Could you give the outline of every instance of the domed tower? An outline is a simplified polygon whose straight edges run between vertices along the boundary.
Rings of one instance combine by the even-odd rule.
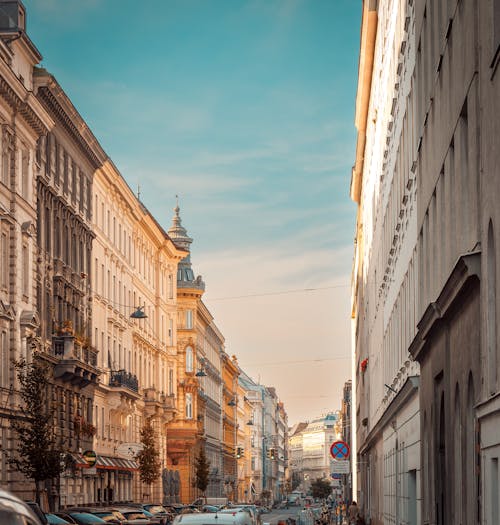
[[[194,277],[194,273],[192,269],[190,250],[190,246],[193,241],[191,237],[188,236],[187,231],[182,225],[180,215],[180,209],[178,203],[174,209],[175,214],[173,218],[173,223],[171,227],[168,231],[169,236],[177,247],[189,252],[187,256],[183,259],[181,261],[178,266],[177,283],[178,288],[191,288],[201,291],[200,298],[206,288],[201,276]]]
[[[194,460],[203,432],[203,418],[205,403],[202,394],[203,379],[205,375],[204,358],[197,343],[199,327],[197,321],[200,315],[201,301],[205,286],[201,276],[195,277],[191,262],[190,246],[193,240],[182,225],[178,202],[175,207],[172,225],[168,231],[169,236],[177,247],[189,253],[178,263],[177,284],[177,378],[178,382],[177,415],[168,425],[167,434],[167,454],[169,463],[168,468],[180,472],[180,501],[187,504],[195,499],[194,488],[190,482],[194,475]]]

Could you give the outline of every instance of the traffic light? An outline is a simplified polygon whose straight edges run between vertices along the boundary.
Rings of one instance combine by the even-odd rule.
[[[276,453],[274,448],[269,448],[267,452],[267,457],[272,460],[276,459]]]
[[[236,452],[236,458],[239,459],[243,456],[244,452],[243,448],[241,447],[237,447]]]

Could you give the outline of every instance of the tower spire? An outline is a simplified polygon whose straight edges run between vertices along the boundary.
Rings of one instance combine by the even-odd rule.
[[[179,199],[177,194],[176,197],[176,205],[174,209],[174,215],[172,221],[172,225],[168,231],[168,234],[176,246],[188,252],[188,254],[179,263],[177,281],[179,287],[197,288],[201,290],[205,290],[205,285],[200,275],[195,278],[195,277],[192,269],[190,247],[193,240],[188,234],[186,229],[182,225],[180,214]]]

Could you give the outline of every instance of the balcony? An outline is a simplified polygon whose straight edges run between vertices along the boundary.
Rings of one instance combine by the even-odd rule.
[[[111,371],[109,386],[126,388],[132,391],[137,393],[139,388],[138,384],[138,380],[136,376],[128,372],[123,369],[116,371]]]
[[[167,395],[162,392],[158,392],[155,387],[150,387],[145,389],[144,390],[144,400],[146,412],[148,416],[156,415],[166,417],[164,418],[170,419],[174,414],[176,410],[175,397],[173,394]]]
[[[54,376],[66,382],[69,382],[82,388],[92,383],[96,385],[99,373],[97,366],[97,350],[87,345],[81,345],[73,335],[67,334],[52,337],[54,355],[57,360],[54,371]]]

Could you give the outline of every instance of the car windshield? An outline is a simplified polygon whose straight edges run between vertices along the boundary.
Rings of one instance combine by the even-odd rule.
[[[107,522],[111,521],[116,520],[117,517],[111,512],[109,511],[105,511],[107,512],[95,512],[94,514],[102,519]]]
[[[122,511],[122,514],[129,520],[138,519],[142,519],[146,520],[147,519],[146,515],[142,512],[132,511]]]
[[[53,514],[47,514],[45,515],[50,525],[61,525],[66,524],[69,522],[64,519],[60,517]]]
[[[90,525],[102,523],[106,523],[105,521],[97,516],[87,513],[70,513],[71,516],[74,517],[77,522],[86,525]]]
[[[167,511],[160,505],[148,505],[144,508],[148,511],[153,514],[161,513],[165,513]]]

